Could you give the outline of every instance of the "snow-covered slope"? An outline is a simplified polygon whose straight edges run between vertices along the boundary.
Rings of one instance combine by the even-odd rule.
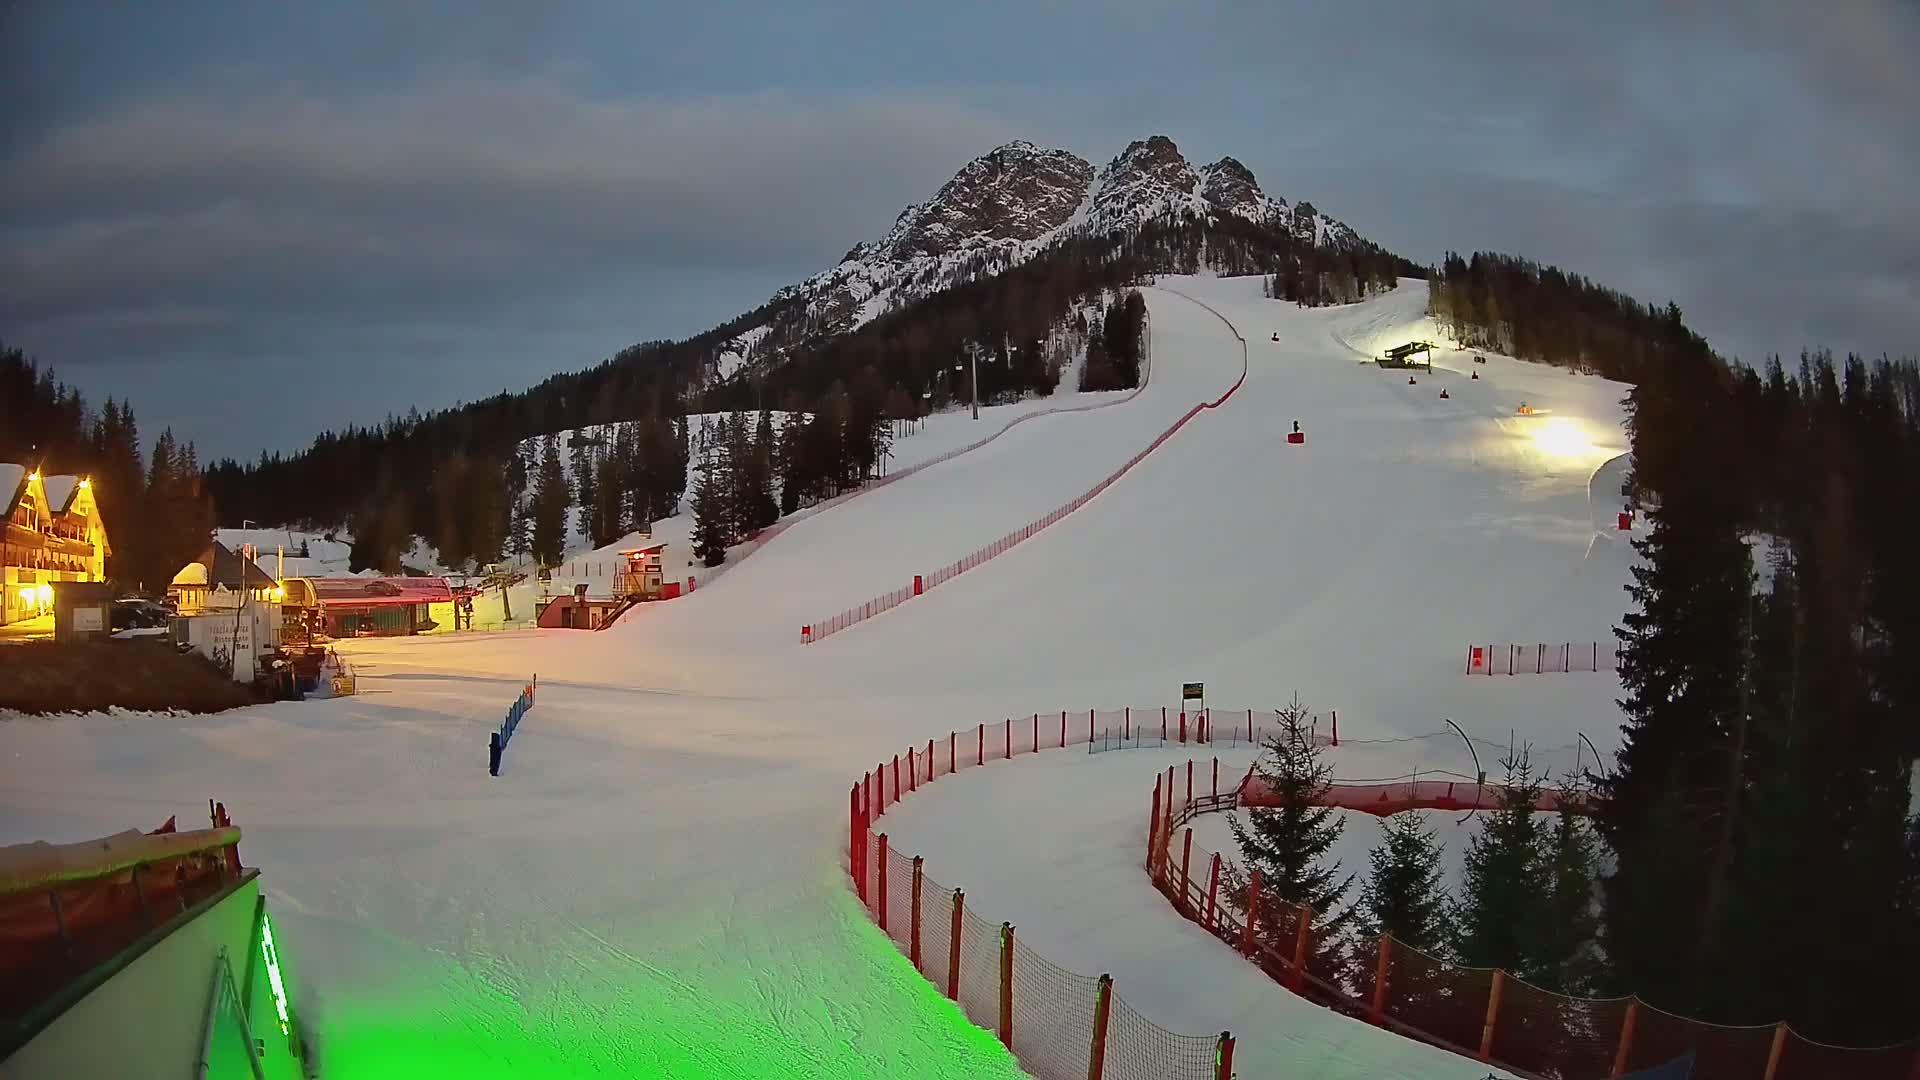
[[[1612,674],[1474,678],[1460,672],[1467,642],[1604,639],[1622,608],[1631,550],[1616,534],[1595,532],[1592,474],[1623,447],[1618,384],[1504,359],[1443,352],[1417,382],[1365,363],[1345,345],[1424,334],[1419,285],[1346,309],[1302,309],[1261,299],[1258,280],[1189,278],[1151,289],[1153,386],[1124,406],[1024,423],[987,447],[811,518],[692,598],[642,607],[606,633],[543,631],[344,643],[366,694],[205,716],[0,721],[0,839],[79,839],[161,819],[209,793],[223,798],[244,827],[243,856],[266,871],[297,1001],[320,1034],[329,1075],[1013,1077],[1015,1063],[919,977],[859,908],[843,871],[848,787],[860,773],[917,741],[1028,711],[1171,701],[1184,680],[1203,680],[1215,702],[1274,704],[1298,689],[1314,707],[1339,709],[1343,738],[1428,734],[1449,717],[1481,738],[1565,745],[1580,731],[1609,751],[1619,722]],[[1040,756],[951,777],[898,810],[903,838],[922,798],[933,822],[968,812],[970,824],[912,834],[932,876],[968,890],[983,916],[1016,923],[1028,948],[1087,974],[1114,970],[1124,997],[1167,1027],[1240,1035],[1242,1077],[1484,1077],[1487,1069],[1296,1003],[1168,910],[1137,867],[1145,796],[1163,756],[1134,750],[1091,758],[1110,799],[1000,825],[986,779],[1002,768],[1044,807],[1073,789]],[[1222,408],[1205,412],[1094,501],[1029,542],[910,603],[815,646],[798,645],[799,624],[973,550],[1083,489],[1240,371],[1239,345],[1226,325],[1188,296],[1219,310],[1251,344],[1247,382]],[[484,743],[526,678],[538,671],[541,689],[495,780],[485,775]],[[1062,895],[1090,896],[1124,920],[1080,919],[1048,906]],[[1577,439],[1513,413],[1521,399],[1572,425]],[[1304,447],[1282,439],[1294,417],[1308,434]],[[1219,993],[1176,997],[1201,982]]]

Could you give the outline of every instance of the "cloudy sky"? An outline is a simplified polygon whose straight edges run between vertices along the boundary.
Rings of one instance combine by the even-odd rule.
[[[1135,138],[1165,132],[1196,162],[1234,154],[1275,194],[1305,199],[1401,254],[1434,262],[1448,249],[1512,251],[1562,265],[1647,299],[1676,301],[1722,351],[1748,357],[1815,346],[1920,355],[1920,7],[1908,0],[1566,3],[1059,2],[716,4],[409,2],[107,4],[0,0],[0,340],[23,347],[95,399],[131,396],[148,435],[168,423],[213,455],[303,446],[319,429],[482,396],[594,363],[630,342],[698,333],[827,264],[933,190],[967,160],[1015,137],[1065,147],[1099,164]]]

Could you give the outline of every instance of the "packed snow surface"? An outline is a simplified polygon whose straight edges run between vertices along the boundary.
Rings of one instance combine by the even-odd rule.
[[[1339,709],[1343,740],[1429,734],[1451,718],[1481,739],[1567,746],[1582,732],[1610,751],[1618,722],[1613,674],[1471,677],[1462,673],[1468,643],[1604,641],[1623,606],[1630,548],[1611,528],[1618,479],[1594,474],[1624,450],[1618,384],[1509,360],[1443,351],[1414,384],[1359,357],[1398,340],[1435,337],[1419,282],[1354,307],[1308,311],[1261,298],[1258,279],[1169,278],[1151,290],[1153,380],[1136,398],[1103,409],[1033,419],[974,451],[809,517],[687,599],[640,607],[607,632],[524,631],[345,642],[361,694],[197,717],[114,714],[0,721],[0,841],[71,841],[158,823],[217,796],[245,830],[243,858],[263,869],[302,1016],[318,1032],[328,1076],[1018,1076],[1014,1061],[913,972],[852,897],[843,864],[849,787],[865,768],[931,736],[1037,710],[1173,701],[1183,680],[1204,680],[1212,702],[1271,707],[1298,690],[1315,709]],[[967,888],[984,915],[1017,923],[1045,956],[1088,974],[1112,970],[1125,997],[1170,1029],[1241,1034],[1243,1077],[1484,1077],[1486,1069],[1292,1001],[1159,902],[1138,867],[1146,796],[1168,753],[1049,754],[951,777],[900,807],[899,827],[941,882]],[[1085,491],[1197,402],[1217,397],[1242,375],[1242,349],[1228,323],[1247,339],[1247,382],[1222,408],[1205,411],[1104,495],[1026,544],[871,622],[803,648],[798,627],[962,556]],[[535,671],[541,686],[495,780],[485,770],[487,734]],[[1468,771],[1465,748],[1422,755],[1421,766]],[[1342,775],[1392,775],[1407,763],[1355,759]],[[1515,415],[1524,400],[1565,425]],[[1076,918],[1080,903],[1124,918]],[[1298,418],[1306,444],[1283,441]]]

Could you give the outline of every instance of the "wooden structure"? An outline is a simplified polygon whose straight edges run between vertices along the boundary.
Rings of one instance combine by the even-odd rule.
[[[666,542],[648,542],[636,548],[620,552],[627,564],[615,575],[614,596],[621,601],[630,598],[649,600],[662,598],[663,587],[662,554]]]
[[[1412,368],[1423,367],[1430,371],[1432,351],[1437,347],[1432,343],[1425,341],[1413,341],[1387,349],[1385,356],[1377,361],[1380,366],[1386,368]],[[1424,354],[1426,358],[1424,365],[1411,359],[1419,354]]]
[[[304,578],[319,611],[319,630],[331,638],[411,635],[431,626],[429,606],[450,603],[454,597],[444,577],[349,577]]]
[[[105,559],[112,551],[96,508],[90,478],[68,475],[45,476],[36,468],[14,463],[0,463],[0,625],[49,613],[54,609],[54,586],[59,583],[104,582]]]

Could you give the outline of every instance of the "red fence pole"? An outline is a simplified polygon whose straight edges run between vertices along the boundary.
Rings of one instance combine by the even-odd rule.
[[[949,755],[950,773],[957,771],[956,739],[957,733],[950,731],[949,748]]]
[[[922,904],[923,856],[915,855],[912,864],[910,953],[910,958],[917,971],[922,969]]]
[[[928,768],[930,783],[937,775],[937,767],[935,755],[934,740],[930,738],[926,754],[926,761]]]
[[[1088,1080],[1103,1080],[1110,1007],[1112,982],[1110,975],[1102,974],[1098,982],[1093,1022],[1093,1031],[1089,1056]]]
[[[1168,728],[1166,707],[1161,707],[1162,719],[1162,730],[1161,739],[1164,743],[1168,736]]]
[[[1153,795],[1147,842],[1147,851],[1146,866],[1150,874],[1153,872],[1154,864],[1155,839],[1161,815],[1160,807],[1161,803],[1161,778],[1156,774],[1156,784]]]
[[[1183,707],[1178,715],[1178,741],[1182,744],[1187,743],[1187,714]]]
[[[1013,957],[1014,929],[1010,923],[1003,923],[1001,930],[1000,984],[1000,1035],[1004,1045],[1011,1049],[1013,1044]]]
[[[1060,739],[1060,748],[1066,747],[1067,733],[1067,714],[1066,710],[1062,710],[1061,716]]]
[[[1298,925],[1293,962],[1292,987],[1296,993],[1301,992],[1304,986],[1306,956],[1311,933],[1313,910],[1307,904],[1299,904],[1297,911]]]
[[[1249,959],[1253,958],[1262,881],[1260,872],[1256,870],[1252,872],[1248,896],[1247,919],[1244,929],[1241,948],[1244,955]]]
[[[910,747],[908,753],[908,791],[917,790],[917,764],[915,756],[915,748]]]
[[[1009,717],[1005,722],[1005,757],[1010,760],[1011,756],[1011,720]]]
[[[1332,711],[1332,729],[1331,744],[1335,747],[1339,747],[1339,735],[1338,728],[1337,709]]]
[[[1234,1076],[1232,1069],[1235,1041],[1229,1033],[1223,1031],[1218,1040],[1216,1054],[1215,1080],[1233,1080]]]
[[[1217,799],[1219,792],[1218,782],[1219,778],[1219,762],[1217,756],[1212,761],[1212,796]]]
[[[1032,725],[1033,750],[1037,753],[1040,749],[1038,727],[1038,715],[1037,712],[1033,714]]]
[[[876,799],[869,803],[870,810],[869,819],[883,815],[887,804],[885,794],[885,769],[884,762],[876,765],[873,775]]]
[[[1504,990],[1505,972],[1501,969],[1496,969],[1492,979],[1478,1056],[1483,1061],[1490,1061],[1497,1016]]]
[[[1191,807],[1193,800],[1192,784],[1193,776],[1193,761],[1190,757],[1186,767],[1186,791],[1184,807]]]
[[[850,793],[850,830],[849,845],[850,869],[856,885],[856,892],[864,905],[867,901],[867,888],[864,870],[864,839],[861,825],[860,784],[856,783]]]
[[[902,798],[902,791],[900,777],[900,760],[897,754],[893,758],[892,765],[894,786],[894,801],[897,802]]]
[[[1184,831],[1182,869],[1179,894],[1180,900],[1179,908],[1184,908],[1188,901],[1190,882],[1190,860],[1192,851],[1193,835],[1193,830],[1190,825]]]
[[[887,833],[881,833],[878,837],[878,869],[877,918],[878,924],[885,933],[888,929],[888,839]]]
[[[1206,926],[1210,931],[1216,929],[1217,897],[1220,877],[1221,857],[1217,852],[1212,855],[1209,877],[1205,914]]]
[[[977,759],[976,764],[980,765],[984,763],[984,725],[982,722],[977,729],[978,746],[977,747]]]
[[[962,890],[954,889],[949,942],[948,995],[951,1000],[958,1001],[958,990],[961,967],[961,951],[963,927],[964,895]]]
[[[1388,988],[1390,956],[1392,938],[1387,934],[1382,933],[1379,940],[1374,989],[1371,1005],[1370,1021],[1376,1025],[1382,1024]]]
[[[1630,999],[1624,1018],[1616,1052],[1609,1078],[1618,1078],[1623,1076],[1631,1051],[1639,1009],[1639,1000],[1635,997]]]
[[[1123,741],[1131,739],[1130,706],[1126,706],[1123,712]]]

